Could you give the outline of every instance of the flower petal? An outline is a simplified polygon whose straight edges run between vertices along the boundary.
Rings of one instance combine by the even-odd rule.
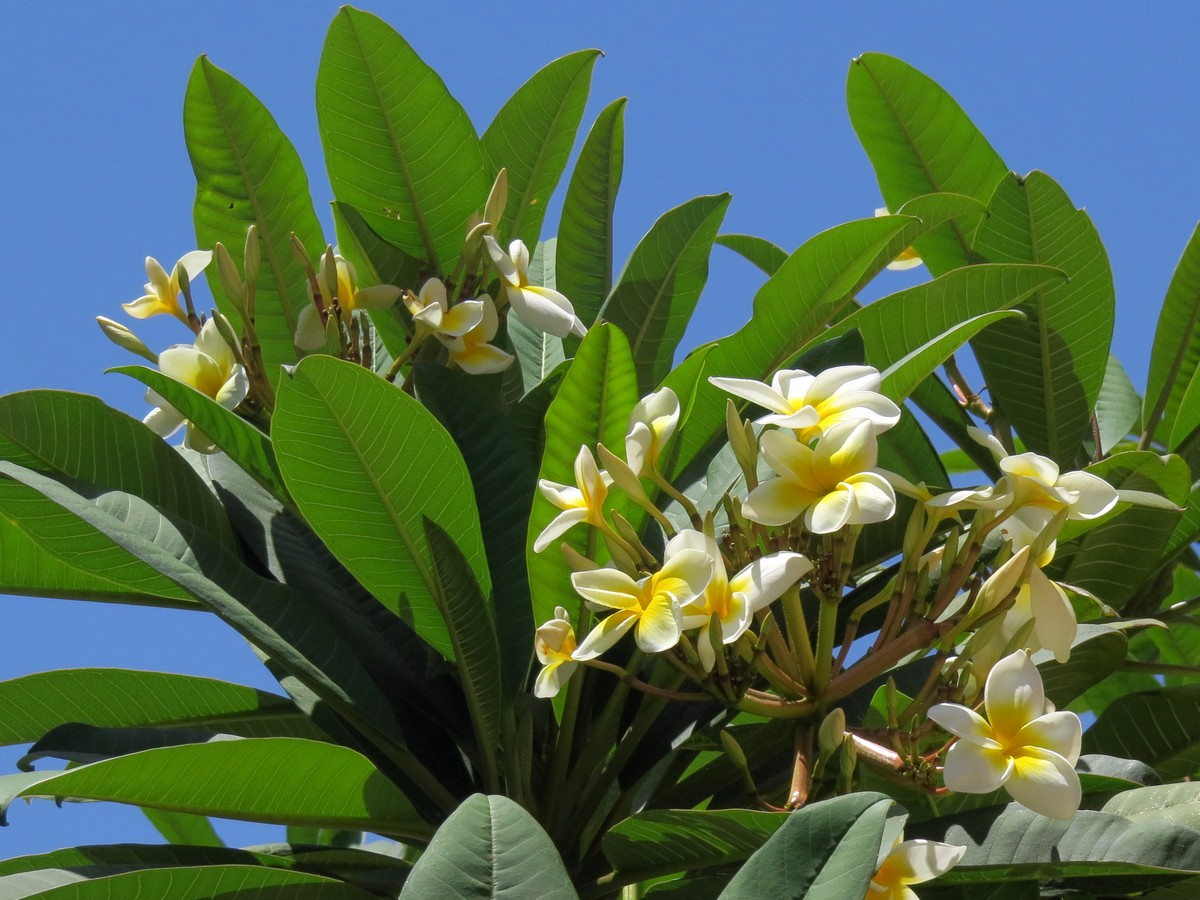
[[[1070,711],[1055,711],[1043,715],[1028,724],[1018,732],[1014,739],[1014,744],[1053,752],[1061,756],[1072,765],[1077,762],[1081,751],[1082,724],[1078,715]]]
[[[664,652],[678,645],[682,633],[679,606],[672,596],[664,592],[658,592],[639,617],[635,632],[635,636],[638,647],[648,653]]]
[[[639,614],[631,610],[620,610],[609,615],[597,624],[575,651],[573,658],[580,661],[596,658],[616,643],[627,632],[638,622]]]
[[[943,776],[946,787],[953,792],[983,794],[997,790],[1009,779],[1012,766],[1008,757],[998,750],[990,749],[960,739],[946,753]]]
[[[1078,810],[1081,800],[1081,786],[1079,777],[1072,765],[1060,755],[1049,751],[1043,751],[1035,755],[1025,755],[1015,759],[1011,775],[1005,784],[1005,788],[1014,800],[1039,814],[1058,819],[1071,819]]]
[[[468,333],[482,322],[484,315],[484,303],[479,300],[467,300],[457,304],[442,316],[439,330],[443,333],[455,337],[459,337]]]
[[[600,568],[595,570],[572,573],[571,580],[576,592],[597,606],[620,610],[635,610],[639,615],[641,610],[640,598],[642,593],[641,586],[628,575],[614,568]]]
[[[194,281],[210,263],[213,255],[211,251],[201,250],[196,250],[186,253],[177,263],[182,266],[187,273],[189,282]]]
[[[489,374],[502,371],[512,364],[515,357],[503,350],[490,344],[469,344],[460,352],[452,353],[455,363],[466,372],[470,374]]]
[[[401,295],[402,291],[399,287],[392,285],[375,285],[370,287],[360,289],[355,292],[352,307],[356,309],[386,309],[394,305]]]
[[[186,421],[183,415],[169,405],[165,404],[152,410],[143,420],[144,424],[156,434],[165,439],[170,437],[178,431]]]
[[[888,855],[900,873],[904,883],[922,883],[938,877],[953,868],[962,858],[966,851],[966,847],[935,841],[915,839],[897,844]]]
[[[535,552],[540,553],[554,541],[568,531],[571,527],[586,520],[587,516],[587,510],[583,508],[571,508],[563,511],[545,527],[535,542],[533,548]]]
[[[513,261],[498,243],[492,235],[484,235],[484,242],[493,264],[503,279],[514,288],[520,284],[521,279],[516,266]]]
[[[761,382],[749,379],[714,377],[709,377],[709,382],[723,391],[750,401],[764,408],[778,413],[789,414],[793,411],[783,394]],[[814,409],[813,414],[814,422],[817,417]]]
[[[742,503],[742,514],[749,519],[760,524],[775,526],[785,525],[793,521],[809,507],[817,498],[805,491],[797,484],[784,478],[774,478],[760,483]]]
[[[310,303],[304,306],[298,314],[294,343],[297,348],[307,351],[317,350],[325,346],[325,330],[322,324],[320,315],[316,307]]]
[[[971,709],[960,704],[948,703],[939,703],[930,708],[927,713],[928,717],[946,731],[968,742],[990,749],[1000,749],[1000,744],[995,738],[992,729],[983,717]]]
[[[1115,506],[1119,498],[1117,490],[1101,478],[1090,473],[1079,471],[1065,473],[1058,478],[1057,485],[1079,496],[1071,505],[1070,519],[1092,519],[1104,515]]]
[[[218,405],[226,409],[233,410],[245,399],[249,391],[249,381],[247,372],[243,366],[236,365],[230,377],[222,386],[214,398]]]
[[[1033,662],[1023,650],[1018,650],[998,662],[989,673],[985,686],[985,711],[992,728],[999,736],[1012,737],[1024,726],[1044,713],[1045,701],[1041,676]]]
[[[855,510],[853,492],[844,484],[840,484],[837,488],[822,497],[806,511],[806,525],[815,534],[828,534],[837,531],[850,521]]]
[[[781,551],[756,560],[736,574],[729,582],[730,590],[743,595],[751,613],[771,604],[812,569],[812,563],[802,554],[786,551]]]

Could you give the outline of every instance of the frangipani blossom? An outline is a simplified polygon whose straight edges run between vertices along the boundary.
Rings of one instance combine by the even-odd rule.
[[[896,492],[915,499],[923,505],[927,514],[939,520],[944,518],[955,517],[964,510],[1004,508],[1009,499],[1004,496],[997,496],[995,486],[963,489],[953,489],[936,493],[923,482],[914,484],[898,474],[884,471],[883,475]]]
[[[646,466],[654,467],[666,443],[674,432],[680,418],[680,405],[676,394],[668,387],[663,387],[639,401],[631,411],[625,443],[626,459],[630,469],[637,475],[641,475]]]
[[[574,573],[571,577],[575,590],[595,608],[615,610],[591,630],[574,654],[574,659],[583,661],[595,658],[611,647],[630,629],[634,629],[636,643],[643,651],[653,653],[666,651],[676,646],[682,634],[682,608],[693,602],[705,588],[712,574],[714,564],[706,552],[684,548],[665,561],[660,570],[637,581],[618,569],[604,568]]]
[[[814,375],[802,370],[781,370],[775,373],[770,386],[751,379],[709,377],[710,383],[727,392],[762,406],[772,412],[755,420],[757,424],[772,425],[793,429],[800,440],[807,442],[839,424],[867,421],[876,435],[892,427],[899,420],[900,410],[892,401],[880,394],[881,376],[876,369],[866,366],[837,366]]]
[[[582,336],[586,333],[586,328],[565,296],[555,290],[529,283],[527,273],[530,258],[528,249],[520,239],[511,243],[507,255],[492,235],[485,235],[484,240],[490,257],[504,284],[507,298],[514,311],[528,326],[561,338],[571,334]]]
[[[211,398],[226,409],[232,410],[244,400],[249,390],[249,381],[244,367],[237,363],[233,353],[218,330],[215,320],[209,319],[197,336],[193,346],[179,345],[163,351],[158,358],[159,368],[164,375],[189,386]],[[167,439],[186,423],[185,447],[201,453],[210,453],[216,451],[216,445],[155,391],[148,390],[145,399],[156,407],[142,420],[150,429]]]
[[[887,270],[898,271],[907,270],[921,265],[923,261],[913,247],[907,247],[898,254],[887,266]],[[875,217],[892,215],[886,207],[875,208]]]
[[[340,256],[335,256],[337,299],[342,321],[348,325],[355,310],[384,309],[393,305],[402,293],[399,287],[391,285],[379,285],[358,289],[356,270],[352,264]],[[313,303],[304,306],[298,316],[294,343],[300,350],[315,350],[325,346],[325,327],[320,313]],[[323,255],[319,264],[318,283],[327,286],[330,282],[327,272],[327,255]],[[325,297],[325,306],[327,310],[332,306],[332,298]]]
[[[759,558],[729,579],[717,542],[711,537],[695,530],[682,530],[667,544],[663,557],[668,561],[682,551],[702,551],[711,559],[711,576],[703,592],[682,610],[683,629],[700,628],[696,648],[705,671],[712,671],[715,663],[714,649],[708,632],[715,614],[720,626],[722,644],[731,644],[738,640],[752,622],[754,613],[769,605],[812,569],[812,563],[801,554],[784,551]]]
[[[948,790],[966,793],[989,793],[1003,786],[1015,801],[1042,815],[1068,820],[1079,808],[1082,787],[1074,767],[1080,754],[1082,727],[1078,715],[1068,711],[1048,711],[1040,673],[1024,651],[1018,651],[997,662],[987,677],[984,692],[985,717],[964,705],[940,703],[929,709],[929,718],[958,738],[945,755],[944,778]]]
[[[966,848],[946,843],[919,839],[904,841],[898,839],[881,862],[871,880],[864,900],[919,900],[918,895],[910,889],[909,885],[927,882],[942,875],[958,863],[966,852]]]
[[[465,335],[480,324],[484,316],[484,306],[482,299],[462,301],[450,308],[444,284],[439,278],[432,278],[426,281],[415,298],[410,294],[406,304],[415,321],[426,326],[440,338],[457,338]]]
[[[546,499],[563,511],[545,527],[535,542],[533,548],[535,552],[540,552],[577,523],[586,522],[601,528],[604,524],[602,508],[613,478],[606,472],[600,471],[591,450],[586,446],[581,446],[574,463],[575,485],[563,485],[543,479],[539,481],[539,489]]]
[[[832,533],[849,524],[866,524],[885,521],[894,514],[896,503],[892,487],[880,473],[874,470],[877,460],[877,442],[870,422],[864,420],[854,424],[841,424],[833,426],[813,449],[798,441],[790,432],[780,430],[765,432],[759,441],[763,457],[779,477],[765,481],[752,491],[743,504],[743,514],[753,521],[767,525],[785,525],[804,514],[806,527],[815,534]]]
[[[180,268],[186,272],[189,283],[197,278],[213,258],[211,251],[194,250],[184,255],[168,275],[159,262],[153,257],[146,257],[145,266],[149,281],[145,286],[146,294],[134,301],[121,305],[125,312],[134,317],[141,319],[162,313],[168,313],[186,324],[188,320],[186,313],[178,303],[181,292],[179,274]]]
[[[543,667],[535,680],[534,695],[540,698],[550,698],[555,696],[570,678],[578,664],[572,657],[577,647],[575,634],[566,610],[561,606],[555,608],[555,618],[537,628],[535,635],[535,652]]]
[[[460,368],[471,374],[487,374],[502,371],[515,360],[512,355],[490,343],[498,331],[498,318],[492,298],[486,294],[471,303],[481,303],[482,316],[478,323],[459,338],[439,338],[448,349],[450,357]],[[455,311],[464,305],[460,304]]]

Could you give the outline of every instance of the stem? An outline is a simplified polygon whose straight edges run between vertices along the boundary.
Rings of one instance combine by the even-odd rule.
[[[609,672],[619,678],[621,682],[641,692],[658,698],[688,702],[709,702],[714,698],[709,694],[702,694],[694,692],[682,692],[661,688],[643,681],[629,672],[614,664],[606,663],[598,659],[584,661],[584,665]]]
[[[1122,671],[1142,672],[1154,675],[1200,675],[1200,665],[1174,664],[1155,662],[1146,662],[1127,660],[1117,668]]]
[[[791,662],[795,679],[801,683],[810,685],[814,683],[814,674],[816,670],[816,663],[798,586],[793,585],[783,595],[783,605],[791,652],[785,661]]]
[[[650,479],[666,494],[681,505],[688,515],[696,530],[703,530],[703,520],[693,502],[677,490],[653,465],[649,470]]]
[[[812,744],[813,732],[811,723],[798,723],[795,728],[794,737],[794,752],[793,771],[786,808],[790,811],[803,807],[807,802],[811,787],[811,779],[810,762],[812,754]]]
[[[882,648],[863,659],[831,681],[823,698],[826,704],[832,703],[854,691],[888,670],[906,656],[929,645],[952,627],[953,621],[939,623],[930,618],[923,618]]]

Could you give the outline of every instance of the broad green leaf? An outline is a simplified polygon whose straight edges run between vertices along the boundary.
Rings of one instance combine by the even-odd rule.
[[[727,248],[738,254],[770,276],[775,274],[787,259],[788,253],[769,241],[755,236],[743,234],[720,234],[714,242]]]
[[[293,342],[297,317],[309,300],[305,271],[291,249],[291,237],[294,233],[315,260],[324,249],[325,242],[313,207],[307,178],[294,147],[259,100],[233,77],[202,56],[197,61],[189,79],[184,108],[185,139],[197,182],[194,215],[198,245],[209,250],[220,240],[241,270],[247,227],[256,226],[263,262],[256,282],[254,324],[267,373],[273,384],[277,379],[280,364],[294,363],[298,355]],[[226,294],[213,271],[208,282],[221,311],[237,324],[243,318]]]
[[[158,897],[179,900],[270,900],[286,896],[292,900],[368,900],[372,895],[359,888],[339,881],[295,871],[235,865],[208,865],[197,867],[180,867],[122,872],[85,880],[63,879],[75,883],[64,883],[33,894],[6,895],[36,897],[40,900],[127,900],[134,897]]]
[[[785,823],[758,852],[753,855],[734,877],[720,896],[722,900],[757,900],[768,897],[781,900],[841,900],[866,896],[882,841],[885,819],[893,801],[877,793],[859,792],[809,805],[788,816]]]
[[[964,461],[960,463],[961,469],[951,469],[951,471],[982,471],[995,481],[1002,475],[991,452],[973,439],[968,429],[975,424],[947,385],[938,376],[931,376],[914,390],[911,400],[921,411],[957,445]],[[947,457],[955,451],[948,451],[943,459],[949,469],[951,465]]]
[[[1181,512],[1120,504],[1118,510],[1104,519],[1070,524],[1076,527],[1062,533],[1052,571],[1057,580],[1086,589],[1114,608],[1120,609],[1144,586],[1148,575],[1156,569],[1164,547],[1177,526]],[[1176,456],[1161,457],[1148,451],[1130,451],[1112,456],[1084,470],[1103,478],[1118,489],[1138,490],[1160,495],[1177,504],[1185,503],[1190,491],[1190,474],[1184,461]],[[1087,532],[1073,540],[1085,527]]]
[[[423,406],[395,386],[356,365],[326,356],[311,356],[302,361],[281,385],[272,424],[273,440],[284,479],[303,516],[339,560],[380,601],[406,621],[443,656],[454,658],[450,638],[434,599],[437,588],[421,523],[422,515],[436,521],[462,549],[485,593],[491,589],[469,474],[449,434]]]
[[[1167,780],[1193,776],[1200,771],[1200,685],[1192,684],[1161,688],[1128,695],[1114,700],[1084,734],[1084,751],[1138,759],[1152,766]]]
[[[508,181],[508,198],[502,221],[492,223],[507,240],[520,239],[532,248],[537,242],[549,200],[565,168],[587,100],[593,66],[602,52],[592,49],[573,53],[551,62],[531,77],[501,109],[481,138],[481,144],[493,171],[506,168]]]
[[[196,846],[127,843],[107,845],[87,845],[63,848],[43,853],[0,859],[0,896],[4,895],[3,889],[17,882],[11,878],[17,875],[30,874],[52,878],[59,872],[83,872],[88,869],[116,871],[123,869],[160,868],[179,866],[262,865],[270,868],[289,869],[293,863],[285,857],[220,846]]]
[[[1108,453],[1138,427],[1141,414],[1142,399],[1116,356],[1110,353],[1103,381],[1096,400],[1094,412],[1099,433],[1101,453]]]
[[[639,398],[635,369],[627,339],[617,327],[604,324],[590,328],[545,415],[545,446],[538,479],[569,485],[575,484],[574,462],[582,446],[594,453],[597,442],[612,448],[623,448],[629,415]],[[554,608],[570,597],[570,569],[556,544],[536,555],[531,548],[540,534],[561,511],[540,494],[534,500],[526,543],[530,589],[535,622],[539,624],[554,618]],[[587,557],[601,561],[602,546],[589,526],[577,524],[562,539]]]
[[[188,520],[227,546],[233,547],[233,535],[223,509],[188,464],[172,449],[140,423],[91,396],[58,391],[36,390],[0,396],[0,456],[29,468],[137,495],[166,513]]]
[[[673,357],[706,282],[711,248],[731,197],[728,193],[693,199],[669,211],[659,218],[635,248],[600,313],[602,318],[620,328],[628,338],[637,369],[639,388],[643,394],[650,392],[671,370]]]
[[[653,884],[642,896],[655,900],[716,900],[731,876],[725,875],[685,875],[680,877],[659,881]]]
[[[1186,501],[1180,503],[1185,509],[1164,549],[1162,556],[1163,561],[1172,559],[1182,550],[1200,537],[1200,484],[1196,484],[1189,493]]]
[[[1120,630],[1101,624],[1080,624],[1068,662],[1058,663],[1049,651],[1041,651],[1033,657],[1042,675],[1046,697],[1061,709],[1118,668],[1124,662],[1128,643],[1126,635]]]
[[[170,378],[155,370],[139,366],[123,366],[107,370],[129,376],[145,384],[165,399],[190,421],[196,422],[203,432],[224,452],[273,495],[285,503],[291,503],[280,473],[270,439],[254,426],[231,411],[220,406],[211,398],[188,385]]]
[[[106,727],[174,725],[233,731],[256,722],[304,720],[292,703],[285,697],[226,682],[187,675],[120,669],[85,668],[49,671],[0,682],[0,705],[6,711],[0,722],[0,742],[5,745],[36,741],[54,727],[70,722]]]
[[[423,900],[436,897],[453,897],[462,900],[489,900],[505,897],[536,897],[551,900],[573,900],[578,897],[555,846],[539,824],[519,805],[506,797],[477,794],[469,798],[442,824],[408,876],[401,894],[402,900]]]
[[[493,587],[492,604],[501,653],[506,697],[512,697],[524,689],[533,650],[530,636],[535,629],[525,557],[526,536],[537,476],[534,463],[523,446],[510,415],[490,396],[478,388],[477,377],[431,365],[414,366],[414,381],[419,399],[443,424],[463,454],[479,506],[480,523]]]
[[[463,554],[454,542],[435,522],[426,518],[423,524],[438,584],[437,600],[453,644],[455,660],[475,731],[479,754],[485,761],[485,770],[495,765],[494,755],[501,739],[505,709],[501,679],[501,651],[492,607],[482,593]],[[495,777],[494,767],[490,776]]]
[[[1071,464],[1084,437],[1089,433],[1091,412],[1105,377],[1115,314],[1115,289],[1106,251],[1088,215],[1077,209],[1060,186],[1044,173],[1034,171],[1023,178],[1011,173],[998,186],[989,206],[989,217],[979,231],[975,249],[988,260],[999,263],[1033,262],[1058,267],[1070,280],[1045,287],[1020,307],[1029,320],[1002,323],[976,338],[973,344],[994,405],[1014,425],[1029,449],[1049,456],[1062,465]]]
[[[1200,831],[1200,783],[1189,782],[1148,786],[1122,792],[1116,795],[1102,807],[1102,811],[1125,818],[1136,823],[1161,821],[1189,826]]]
[[[143,808],[143,813],[164,839],[173,844],[189,846],[224,847],[224,843],[217,834],[209,818],[202,816],[159,809]]]
[[[397,32],[373,15],[345,6],[335,16],[326,39],[317,76],[317,114],[330,180],[336,198],[356,208],[370,228],[392,245],[449,273],[460,255],[470,215],[482,208],[490,187],[486,159],[473,125],[461,105],[451,96],[442,80]]]
[[[366,722],[395,739],[396,727],[388,705],[359,663],[356,656],[319,611],[301,595],[281,584],[259,577],[199,531],[180,532],[174,523],[143,504],[140,508],[129,495],[109,496],[103,505],[89,501],[47,477],[0,460],[0,473],[27,485],[81,519],[190,594],[317,693],[320,698],[340,712]],[[153,540],[128,523],[156,522]]]
[[[881,373],[882,381],[880,392],[895,400],[905,399],[947,359],[969,340],[985,328],[1004,319],[1023,317],[1017,310],[1001,310],[975,316],[954,326],[910,351],[898,360],[889,364]]]
[[[1200,363],[1200,224],[1189,239],[1177,264],[1160,311],[1152,347],[1143,414],[1146,429],[1173,448],[1178,444],[1173,439],[1177,430],[1181,439],[1200,423],[1200,390],[1191,390],[1191,385]]]
[[[847,77],[847,101],[851,122],[873,166],[887,207],[894,212],[914,197],[937,192],[958,193],[986,203],[1008,168],[953,98],[930,78],[898,59],[878,53],[867,53],[853,61]],[[974,261],[971,254],[973,231],[952,222],[916,242],[916,248],[934,275]]]
[[[196,602],[182,589],[73,514],[26,485],[0,477],[0,593],[105,601],[196,610]]]
[[[103,800],[196,814],[255,821],[302,824],[370,831],[415,839],[428,837],[432,829],[419,819],[408,800],[369,760],[352,750],[332,744],[289,738],[263,738],[230,740],[153,749],[59,771],[24,773],[0,777],[0,802],[5,810],[17,797],[62,797],[85,800]]]
[[[585,140],[568,185],[559,227],[558,270],[558,289],[571,300],[577,315],[589,326],[595,321],[612,288],[613,270],[613,215],[623,167],[624,111],[626,100],[621,97],[602,110]]]
[[[921,242],[925,235],[932,233],[944,233],[946,229],[953,229],[954,234],[973,234],[987,213],[986,198],[982,199],[960,193],[938,192],[917,196],[904,203],[895,213],[913,219],[885,247],[865,274],[860,286],[884,271],[900,254]],[[945,273],[935,270],[934,275]]]
[[[656,810],[642,812],[621,821],[605,834],[602,845],[605,856],[616,871],[618,882],[629,883],[681,871],[689,872],[704,868],[739,863],[750,857],[788,820],[786,814],[748,810]]]

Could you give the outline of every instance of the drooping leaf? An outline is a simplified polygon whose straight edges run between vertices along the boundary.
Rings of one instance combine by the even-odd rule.
[[[888,210],[896,211],[912,198],[936,192],[964,194],[986,204],[1008,168],[955,100],[927,76],[898,59],[878,53],[867,53],[852,61],[847,78],[847,101],[851,122],[873,166]],[[916,249],[934,275],[971,262],[972,230],[952,222],[916,242]]]
[[[1157,689],[1123,696],[1112,702],[1084,734],[1084,751],[1138,759],[1154,767],[1164,779],[1168,780],[1191,776],[1200,771],[1200,685],[1192,684]]]
[[[471,212],[482,209],[490,187],[485,155],[470,119],[436,74],[400,35],[374,15],[344,6],[330,25],[317,76],[317,114],[330,180],[336,198],[356,208],[370,228],[392,245],[449,273],[460,255]]]
[[[273,440],[285,482],[305,518],[339,560],[377,599],[404,619],[432,646],[448,658],[454,658],[450,638],[434,599],[437,588],[421,523],[423,515],[437,522],[459,545],[485,592],[491,587],[468,471],[450,436],[427,410],[399,389],[358,366],[326,356],[311,356],[302,361],[281,385],[272,425]]]
[[[208,817],[173,811],[143,808],[143,813],[164,839],[173,844],[188,846],[225,847],[224,843],[216,832],[211,821]]]
[[[1029,448],[1065,465],[1070,464],[1089,429],[1091,412],[1101,389],[1108,362],[1115,312],[1113,277],[1102,242],[1086,212],[1077,209],[1060,186],[1044,173],[1034,171],[1023,178],[1011,173],[998,186],[989,206],[989,217],[979,231],[975,247],[982,256],[993,262],[1032,262],[1058,267],[1070,278],[1065,282],[1046,286],[1020,307],[1029,320],[1002,323],[977,337],[973,343],[994,404],[1015,427]]]
[[[1100,450],[1104,453],[1110,452],[1115,445],[1126,438],[1138,425],[1141,413],[1142,399],[1116,356],[1110,354],[1094,411],[1100,437]]]
[[[728,248],[749,261],[769,276],[774,275],[787,259],[788,253],[766,239],[744,234],[720,234],[716,239],[715,243]]]
[[[508,200],[502,221],[493,223],[497,233],[509,240],[520,238],[531,248],[537,242],[549,200],[565,168],[587,100],[592,70],[601,51],[592,49],[579,51],[555,60],[534,74],[507,102],[482,136],[481,143],[493,171],[506,168],[508,181]]]
[[[251,224],[257,228],[262,262],[255,289],[255,327],[268,376],[276,382],[280,365],[294,363],[298,355],[293,342],[298,314],[309,301],[305,271],[291,250],[291,237],[294,233],[314,260],[324,250],[325,242],[313,207],[307,178],[294,147],[259,100],[234,78],[201,55],[191,72],[184,107],[185,138],[197,182],[194,214],[198,244],[203,249],[211,249],[217,241],[222,242],[241,270],[247,229]],[[213,271],[208,280],[221,311],[237,324],[242,318]]]
[[[567,188],[559,227],[558,270],[558,289],[571,300],[577,315],[589,326],[593,323],[612,288],[613,270],[613,215],[623,167],[624,111],[626,100],[621,98],[606,106],[598,116],[584,143]]]
[[[722,900],[745,900],[767,897],[789,900],[837,900],[866,895],[882,840],[885,818],[893,801],[877,793],[860,792],[809,805],[790,815],[785,823],[759,851],[740,869],[720,896]]]
[[[639,398],[635,369],[627,340],[618,328],[607,324],[590,328],[545,415],[545,446],[538,479],[570,485],[575,483],[574,462],[583,445],[594,453],[596,444],[602,442],[609,448],[623,448],[629,414]],[[527,554],[530,590],[536,624],[551,620],[569,588],[571,571],[556,544],[536,555],[531,548],[540,534],[560,510],[540,495],[534,500],[527,538]],[[603,544],[589,534],[590,526],[577,525],[562,539],[584,555],[598,560],[597,554],[603,552]]]
[[[1042,675],[1046,697],[1058,707],[1063,707],[1116,670],[1124,662],[1128,641],[1123,631],[1101,624],[1080,624],[1068,662],[1058,663],[1049,651],[1040,651],[1034,658]]]
[[[1200,361],[1200,233],[1199,224],[1187,242],[1173,275],[1161,308],[1152,347],[1143,414],[1146,428],[1172,449],[1179,444],[1174,439],[1177,430],[1181,440],[1200,422],[1200,390],[1189,390]]]
[[[659,218],[637,245],[600,313],[600,317],[622,329],[629,341],[637,369],[639,388],[644,395],[659,384],[671,369],[673,357],[707,279],[709,257],[712,245],[731,198],[729,193],[696,198],[669,211]]]
[[[479,900],[507,897],[536,897],[551,900],[575,900],[578,896],[553,843],[537,822],[516,803],[505,797],[476,794],[465,801],[440,827],[407,878],[401,896],[402,900],[418,900],[440,896]]]

